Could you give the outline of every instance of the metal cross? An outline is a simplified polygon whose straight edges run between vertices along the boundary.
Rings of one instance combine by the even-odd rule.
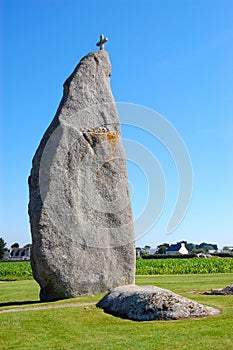
[[[104,38],[104,37],[103,33],[101,36],[100,34],[100,40],[97,44],[96,42],[96,46],[100,46],[100,50],[104,50],[104,42],[105,44],[108,40],[108,38]]]

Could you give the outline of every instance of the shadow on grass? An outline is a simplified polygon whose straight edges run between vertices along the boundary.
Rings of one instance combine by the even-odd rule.
[[[0,307],[13,306],[18,306],[27,305],[34,304],[43,303],[39,300],[33,300],[29,301],[23,301],[19,302],[15,301],[17,302],[12,302],[0,303]]]

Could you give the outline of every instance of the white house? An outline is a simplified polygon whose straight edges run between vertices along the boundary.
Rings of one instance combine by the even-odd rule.
[[[171,244],[167,249],[166,254],[174,254],[178,253],[183,254],[188,254],[188,251],[186,247],[185,248],[185,243],[179,243],[175,244]]]
[[[27,248],[11,248],[9,256],[10,261],[11,260],[30,260],[30,247],[25,247]]]

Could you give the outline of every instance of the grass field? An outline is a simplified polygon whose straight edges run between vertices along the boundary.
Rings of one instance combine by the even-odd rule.
[[[159,275],[170,274],[195,274],[218,273],[233,273],[233,258],[215,258],[205,259],[196,258],[192,259],[174,259],[170,258],[166,259],[157,259],[145,260],[141,259],[136,261],[136,275],[154,275],[161,274]],[[7,262],[0,262],[0,280],[5,281],[24,280],[28,279],[32,279],[32,273],[30,263],[29,261],[13,262],[5,261]]]
[[[228,272],[223,274],[212,274],[136,276],[136,283],[140,285],[155,285],[170,289],[194,300],[220,309],[222,313],[218,316],[207,318],[164,322],[164,321],[137,322],[125,320],[108,315],[94,305],[41,310],[13,312],[0,314],[1,328],[0,346],[2,350],[18,349],[22,350],[33,349],[65,349],[69,350],[84,349],[106,350],[117,349],[133,350],[142,349],[157,349],[161,350],[176,349],[192,350],[197,349],[207,350],[214,349],[233,349],[233,296],[221,296],[192,294],[188,292],[208,290],[212,288],[219,288],[233,283],[233,274]],[[39,286],[32,280],[25,281],[1,282],[0,287],[1,296],[0,311],[6,309],[31,307],[35,308],[42,305],[38,300]],[[51,303],[43,303],[43,305],[54,305],[73,302],[77,305],[87,301],[97,301],[101,296],[91,296],[69,299]]]

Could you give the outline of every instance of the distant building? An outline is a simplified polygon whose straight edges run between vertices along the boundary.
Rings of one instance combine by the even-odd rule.
[[[170,254],[170,255],[178,253],[183,254],[188,254],[188,251],[186,247],[185,248],[185,243],[179,243],[175,244],[171,244],[168,248],[167,247],[166,254]]]
[[[3,260],[8,260],[9,258],[9,256],[10,250],[6,249],[4,253]]]
[[[141,248],[140,247],[136,247],[136,256],[139,257],[141,256]]]
[[[151,248],[150,246],[145,246],[144,248],[136,247],[136,255],[137,257],[141,257],[143,255],[147,255],[152,254],[152,255],[156,253],[156,249]]]
[[[11,248],[9,256],[10,261],[11,260],[30,260],[30,247],[25,247],[27,248]]]
[[[147,254],[150,254],[150,251],[151,247],[146,245],[142,250]]]
[[[208,250],[209,255],[210,254],[212,254],[219,251],[212,249],[214,250]]]
[[[223,249],[222,252],[229,253],[229,252],[233,252],[233,246],[227,246],[227,249]]]

